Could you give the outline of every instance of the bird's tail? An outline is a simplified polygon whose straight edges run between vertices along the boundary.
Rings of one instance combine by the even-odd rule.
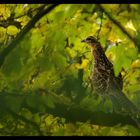
[[[109,93],[110,94],[108,94],[112,102],[114,110],[119,111],[120,111],[127,114],[127,115],[131,115],[133,114],[134,116],[138,114],[140,114],[140,110],[132,103],[122,91],[122,90],[118,84],[119,83],[115,80],[117,79],[113,79],[112,86],[112,88],[110,88]]]
[[[110,98],[114,107],[114,109],[115,109],[119,111],[119,110],[124,112],[125,114],[125,112],[128,113],[132,114],[139,113],[140,113],[137,107],[123,94],[125,93],[118,93],[120,94],[116,93],[118,94],[112,93],[114,94],[110,94]]]
[[[118,94],[118,91],[115,95],[114,91],[111,95],[110,93],[110,98],[112,102],[114,111],[117,113],[128,115],[134,120],[139,128],[140,128],[140,121],[137,119],[140,118],[140,110],[126,97],[124,93],[120,92]]]

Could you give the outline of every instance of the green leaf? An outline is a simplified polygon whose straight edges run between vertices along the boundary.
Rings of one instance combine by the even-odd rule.
[[[55,108],[54,100],[53,96],[49,95],[45,95],[42,97],[45,104],[50,108]]]
[[[7,27],[7,34],[12,35],[16,35],[19,31],[17,27],[12,25],[11,25]]]
[[[22,106],[23,98],[19,96],[12,96],[12,94],[10,95],[6,95],[3,100],[4,100],[5,104],[5,106],[6,106],[12,110],[13,111],[17,113],[18,112],[19,112]],[[3,105],[4,105],[4,104],[3,103]]]
[[[40,95],[36,93],[36,95],[34,94],[29,96],[26,100],[27,106],[31,107],[32,111],[35,112],[42,112],[42,113],[46,111],[46,109],[44,105],[42,103],[41,95]]]

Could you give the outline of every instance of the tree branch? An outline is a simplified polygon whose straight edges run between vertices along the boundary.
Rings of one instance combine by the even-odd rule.
[[[57,116],[65,118],[68,122],[72,122],[74,123],[78,121],[83,122],[87,122],[89,120],[92,124],[106,126],[113,126],[119,124],[124,125],[129,124],[134,126],[137,127],[136,121],[135,123],[129,116],[124,116],[119,114],[113,113],[107,113],[100,111],[91,111],[79,106],[76,107],[74,106],[70,108],[69,106],[61,104],[55,104],[55,109],[47,108],[47,113],[49,113],[55,116]]]
[[[124,125],[128,124],[137,127],[137,125],[135,121],[129,116],[126,116],[122,114],[112,113],[107,113],[100,111],[93,111],[86,107],[83,107],[79,105],[77,105],[71,102],[69,104],[66,100],[59,96],[54,94],[49,94],[44,95],[38,94],[37,93],[33,95],[34,94],[21,94],[23,95],[16,94],[18,95],[14,94],[13,95],[9,93],[10,94],[5,93],[0,96],[0,104],[4,104],[2,105],[4,106],[1,105],[0,110],[4,108],[2,107],[10,108],[5,110],[10,110],[11,105],[16,103],[12,100],[14,98],[18,100],[21,100],[22,108],[26,108],[30,110],[33,113],[37,113],[41,112],[42,114],[48,113],[53,115],[54,116],[66,118],[66,121],[74,123],[78,121],[81,122],[86,122],[89,120],[92,124],[106,126],[113,126],[119,124]],[[36,104],[35,106],[30,106],[28,102],[29,102],[29,99],[35,99],[37,103]],[[48,100],[47,101],[48,95],[50,99],[51,98],[54,105],[54,107],[51,107],[47,104]],[[25,120],[22,116],[17,116],[20,119],[26,122],[29,120]],[[8,113],[12,114],[16,117],[16,115],[12,112],[8,111]],[[41,109],[42,107],[44,111],[42,112],[42,108],[41,111],[39,105],[41,105]],[[7,102],[8,104],[10,100],[10,104],[8,106]],[[19,111],[21,110],[20,108]],[[31,121],[30,124],[32,123]]]
[[[127,35],[126,36],[135,44],[136,47],[137,45],[137,44],[135,40],[136,39],[132,37],[129,33],[123,26],[123,25],[110,15],[109,12],[107,12],[105,8],[100,4],[97,4],[98,8],[105,13],[110,20],[119,28],[120,28],[123,33]]]
[[[36,22],[46,14],[48,13],[55,8],[58,4],[56,4],[49,6],[46,10],[45,8],[45,4],[42,8],[32,19],[20,32],[12,42],[0,53],[0,67],[2,66],[4,62],[7,55],[15,48],[16,48],[17,44],[21,41],[28,31],[30,31],[34,26]]]

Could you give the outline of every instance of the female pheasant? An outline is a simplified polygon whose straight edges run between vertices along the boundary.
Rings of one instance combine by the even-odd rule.
[[[133,118],[138,118],[136,117],[140,116],[140,112],[137,108],[125,95],[122,91],[123,83],[122,78],[120,73],[118,77],[115,76],[112,63],[109,61],[105,54],[105,53],[102,48],[101,45],[95,37],[91,36],[90,36],[80,42],[86,42],[92,48],[92,52],[94,60],[93,68],[90,76],[91,84],[96,94],[100,95],[104,98],[103,99],[109,98],[112,102],[114,110],[120,113],[126,114],[131,116]]]

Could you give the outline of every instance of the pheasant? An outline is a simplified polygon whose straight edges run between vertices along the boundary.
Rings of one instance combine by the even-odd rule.
[[[125,114],[131,116],[131,118],[137,122],[139,126],[140,126],[136,118],[140,116],[140,112],[136,106],[128,99],[122,91],[123,86],[123,82],[121,74],[120,73],[118,77],[115,76],[113,68],[113,64],[109,61],[105,54],[105,53],[102,48],[100,43],[95,37],[91,36],[90,36],[85,39],[81,41],[89,45],[92,49],[92,53],[94,60],[93,68],[91,72],[90,78],[91,84],[93,88],[94,92],[100,96],[102,96],[102,98],[106,100],[108,98],[110,99],[113,105],[113,107],[116,112]]]

